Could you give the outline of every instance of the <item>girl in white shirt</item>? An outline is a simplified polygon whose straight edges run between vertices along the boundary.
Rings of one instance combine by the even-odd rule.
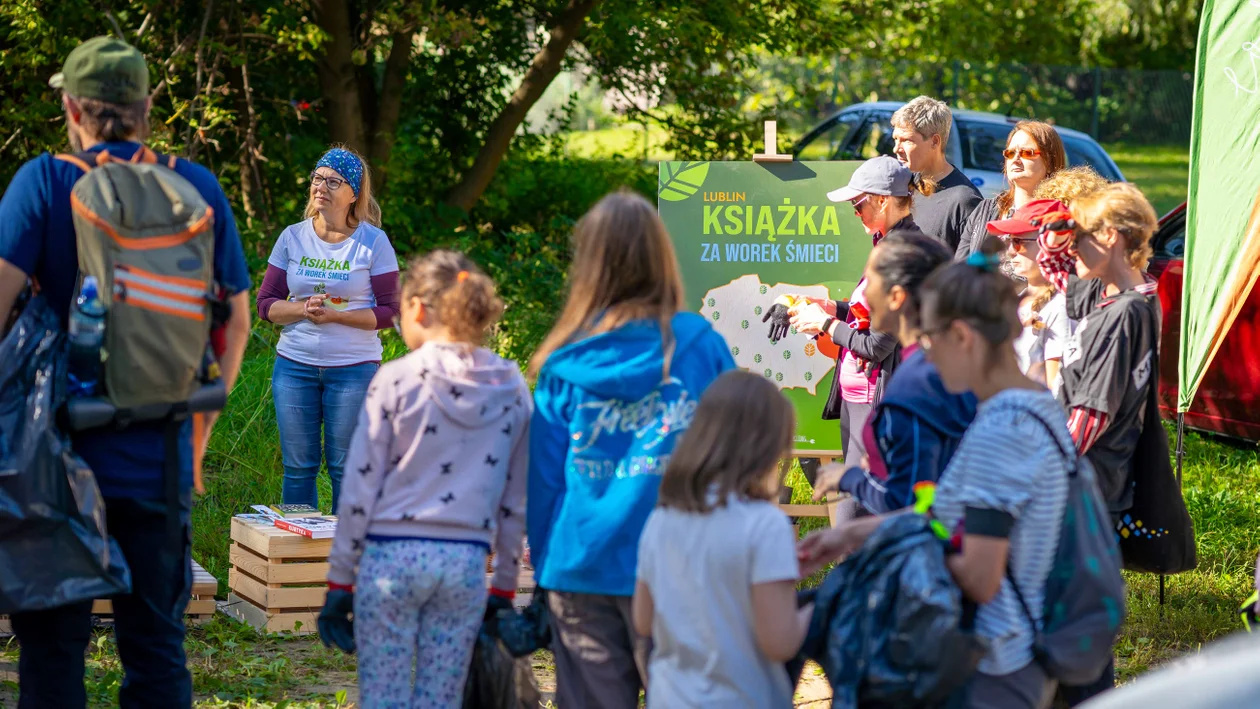
[[[647,707],[791,707],[794,687],[783,663],[795,656],[804,640],[812,605],[798,611],[795,589],[799,574],[791,523],[775,504],[779,482],[779,461],[790,453],[795,425],[791,404],[768,379],[743,371],[730,371],[718,378],[702,395],[692,423],[674,451],[660,486],[658,506],[649,517],[640,540],[633,620],[637,632],[653,637]]]

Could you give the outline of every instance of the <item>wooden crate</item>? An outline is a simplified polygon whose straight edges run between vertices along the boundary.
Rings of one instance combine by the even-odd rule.
[[[186,623],[196,625],[210,621],[216,611],[215,595],[218,590],[218,581],[194,560],[191,562],[193,578],[191,597],[185,613]],[[108,599],[98,599],[93,602],[91,613],[103,621],[112,621],[112,602]],[[0,616],[0,633],[7,634],[12,631],[7,616]]]
[[[265,632],[293,632],[304,634],[316,632],[315,620],[325,600],[328,568],[327,558],[332,546],[332,539],[311,539],[279,529],[271,525],[233,518],[231,522],[231,538],[229,582],[230,596],[225,612]]]

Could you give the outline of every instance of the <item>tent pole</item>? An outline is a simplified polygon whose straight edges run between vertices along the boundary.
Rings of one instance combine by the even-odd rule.
[[[1175,467],[1177,480],[1180,488],[1182,481],[1182,474],[1184,454],[1184,413],[1179,412],[1177,416],[1177,436],[1175,458],[1176,463]]]

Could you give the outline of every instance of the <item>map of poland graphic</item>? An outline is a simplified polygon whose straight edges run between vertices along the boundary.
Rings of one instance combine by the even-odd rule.
[[[762,322],[762,317],[777,296],[788,293],[820,298],[830,298],[826,286],[780,283],[770,286],[762,283],[756,274],[739,277],[725,285],[711,289],[705,295],[700,314],[709,319],[714,327],[725,339],[738,366],[771,379],[782,389],[803,388],[814,396],[818,382],[835,366],[834,360],[819,351],[813,338],[798,334],[793,329],[786,338],[773,345],[767,337],[770,324]]]

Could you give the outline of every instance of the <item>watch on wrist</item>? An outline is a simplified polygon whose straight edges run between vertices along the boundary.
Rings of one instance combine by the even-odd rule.
[[[831,333],[829,331],[836,319],[835,317],[829,316],[823,323],[820,335],[828,335]]]

